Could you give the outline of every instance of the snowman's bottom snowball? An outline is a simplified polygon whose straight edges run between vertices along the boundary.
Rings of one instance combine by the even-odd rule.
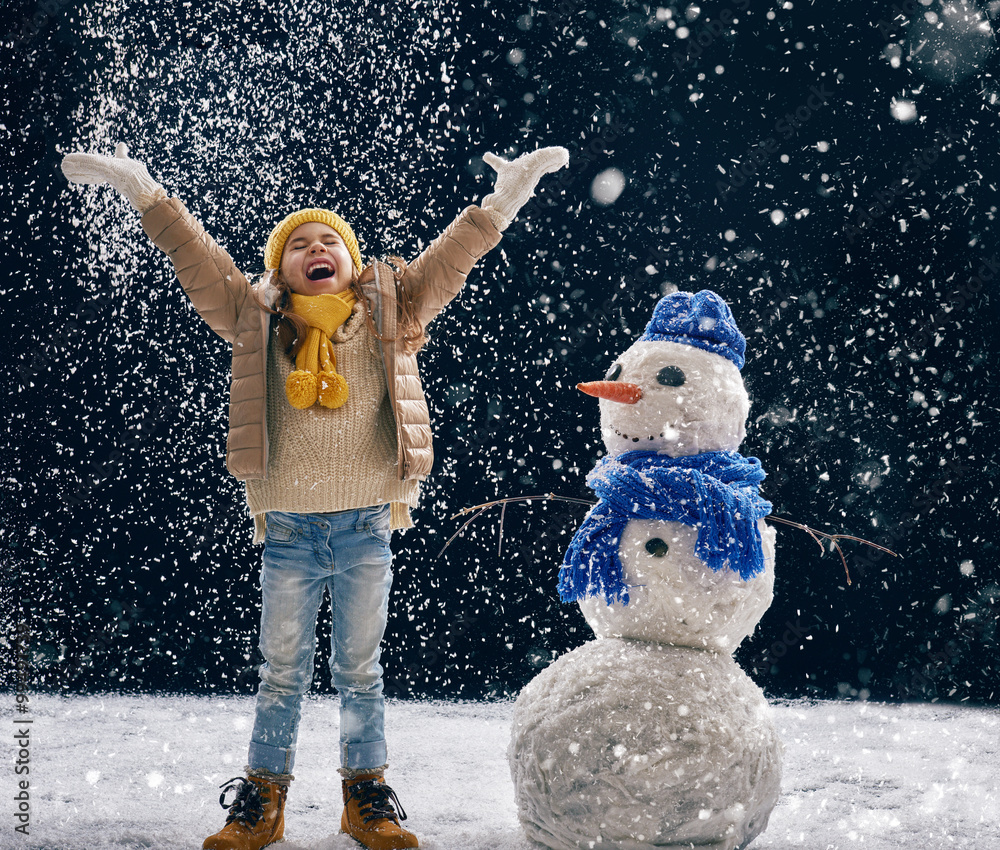
[[[724,850],[744,847],[765,828],[780,793],[782,748],[762,692],[728,655],[666,645],[610,638],[593,641],[559,658],[524,688],[515,705],[508,756],[521,823],[529,837],[556,850],[587,848],[709,847]]]

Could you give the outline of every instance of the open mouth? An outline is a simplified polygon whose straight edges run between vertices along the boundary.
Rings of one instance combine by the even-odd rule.
[[[332,266],[325,263],[321,263],[313,266],[306,271],[306,277],[311,281],[317,281],[332,278],[336,272]]]

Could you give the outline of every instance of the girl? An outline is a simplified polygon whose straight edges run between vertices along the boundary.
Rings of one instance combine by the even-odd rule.
[[[510,162],[488,153],[484,158],[498,173],[495,190],[479,206],[469,206],[412,264],[371,262],[364,268],[354,231],[342,217],[326,209],[302,209],[287,216],[274,227],[264,249],[265,275],[253,286],[192,216],[119,143],[114,157],[78,153],[65,156],[61,168],[76,183],[110,183],[141,213],[145,233],[172,261],[182,287],[208,325],[233,346],[227,467],[245,485],[257,542],[263,542],[261,646],[263,657],[246,775],[226,782],[220,802],[229,809],[224,828],[204,841],[204,850],[256,850],[283,838],[285,800],[292,775],[301,700],[312,679],[317,614],[326,588],[333,612],[331,673],[340,697],[340,754],[343,796],[342,830],[372,850],[418,847],[416,836],[399,826],[406,814],[384,776],[386,757],[380,652],[391,582],[390,530],[410,526],[409,508],[417,503],[419,482],[430,472],[433,458],[428,410],[414,356],[426,340],[425,327],[458,293],[475,262],[496,244],[543,174],[565,166],[569,158],[565,148],[544,148]]]

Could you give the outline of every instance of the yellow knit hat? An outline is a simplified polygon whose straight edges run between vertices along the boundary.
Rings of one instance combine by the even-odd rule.
[[[357,240],[352,229],[338,214],[325,209],[311,208],[297,211],[287,216],[274,228],[269,237],[264,251],[265,269],[279,269],[284,246],[291,233],[299,226],[308,222],[317,222],[328,225],[342,237],[358,271],[362,269],[362,260]]]

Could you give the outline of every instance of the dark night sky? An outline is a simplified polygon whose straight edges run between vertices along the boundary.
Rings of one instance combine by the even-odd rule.
[[[572,388],[598,376],[643,328],[658,297],[670,288],[716,290],[728,301],[749,343],[744,375],[753,403],[743,454],[759,456],[770,476],[763,490],[781,518],[885,542],[900,559],[845,543],[851,586],[838,559],[797,530],[779,527],[775,604],[737,657],[770,695],[996,701],[1000,569],[997,562],[997,296],[998,65],[989,15],[970,4],[809,3],[561,4],[417,3],[412,11],[373,3],[244,4],[88,3],[21,4],[3,61],[4,240],[11,267],[2,301],[9,330],[3,517],[5,625],[31,624],[34,688],[250,692],[255,688],[258,558],[240,487],[224,470],[228,350],[196,317],[126,203],[108,190],[69,188],[57,167],[61,154],[80,149],[110,154],[119,139],[194,212],[248,273],[259,271],[266,232],[288,210],[311,203],[336,207],[355,225],[365,254],[414,256],[463,206],[490,191],[484,151],[512,156],[546,143],[570,147],[570,168],[546,180],[499,247],[479,264],[464,295],[434,325],[421,363],[435,421],[438,462],[410,531],[395,538],[397,582],[383,660],[390,694],[475,697],[513,694],[552,658],[592,636],[576,607],[558,604],[554,580],[566,543],[586,509],[566,502],[509,506],[498,553],[498,511],[481,518],[439,558],[460,508],[495,498],[552,492],[589,499],[584,478],[600,454],[597,404]],[[610,168],[626,178],[615,202],[599,204],[592,186]],[[328,670],[317,664],[317,687],[329,690]]]

